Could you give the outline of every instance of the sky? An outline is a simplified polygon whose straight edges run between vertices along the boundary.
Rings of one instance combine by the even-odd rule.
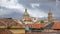
[[[52,14],[53,12],[53,17],[56,17],[54,18],[59,19],[60,18],[59,14],[60,16],[60,0],[0,0],[0,17],[13,18],[18,18],[22,17],[23,14],[26,8],[27,8],[27,12],[29,13],[31,17],[36,17],[41,18],[49,16],[48,15],[49,10],[51,9]]]

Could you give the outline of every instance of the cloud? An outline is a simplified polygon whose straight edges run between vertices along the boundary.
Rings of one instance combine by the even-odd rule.
[[[17,18],[21,17],[23,13],[21,11],[14,9],[9,9],[4,7],[0,7],[3,9],[0,9],[0,17],[9,18]]]
[[[22,17],[22,13],[20,12],[21,13],[15,12],[10,13],[12,14],[8,14],[0,16],[0,17],[9,18],[16,18],[14,19],[18,18],[21,18]]]
[[[18,9],[22,11],[25,9],[23,5],[18,3],[17,0],[9,0],[11,1],[5,0],[0,0],[0,6],[5,7],[11,9]]]
[[[32,3],[42,3],[51,2],[55,2],[57,0],[26,0]]]
[[[17,18],[21,17],[23,11],[24,12],[24,10],[25,9],[23,5],[18,3],[17,0],[0,0],[0,17],[6,17],[7,19],[8,17]],[[20,14],[19,13],[20,13]],[[19,15],[20,15],[20,16]],[[18,17],[19,16],[19,17]]]
[[[30,15],[30,16],[34,17],[38,17],[42,18],[43,17],[47,17],[47,15],[48,14],[44,13],[44,11],[36,9],[28,9],[28,11]]]
[[[0,17],[2,15],[11,14],[12,12],[8,10],[2,9],[0,9]]]
[[[31,3],[31,7],[34,8],[39,7],[41,5],[38,3]]]
[[[60,13],[60,0],[56,1],[56,0],[0,0],[0,5],[1,7],[0,7],[0,15],[5,15],[6,17],[9,16],[10,17],[10,16],[15,18],[18,18],[16,16],[19,16],[20,17],[19,15],[21,15],[24,12],[24,10],[26,8],[28,9],[28,12],[30,14],[30,16],[33,16],[33,17],[47,17],[48,11],[50,8],[52,8],[52,11],[51,11],[53,13],[54,17],[58,17]],[[18,12],[15,14],[15,12]],[[20,14],[18,15],[19,12]],[[3,9],[2,7],[4,7]],[[56,6],[58,6],[56,7]],[[2,11],[4,11],[2,12]],[[21,12],[22,12],[22,13]]]
[[[23,5],[20,4],[17,2],[17,0],[10,0],[9,2],[8,0],[5,0],[4,1],[2,0],[2,1],[0,1],[1,3],[0,3],[1,5],[0,6],[5,7],[10,9],[18,9],[18,10],[22,10],[23,11],[24,8]],[[38,9],[35,10],[36,9],[32,10],[32,9],[28,9],[31,15],[31,16],[34,16],[34,17],[43,17],[47,15],[42,10],[38,10]],[[38,3],[31,3],[32,8],[36,8],[36,7],[39,7],[39,4]],[[7,14],[9,13],[10,10],[9,10]],[[41,15],[44,14],[43,16]],[[4,12],[6,14],[6,12]],[[33,11],[35,11],[33,12]],[[37,12],[37,11],[39,11]],[[42,11],[42,12],[41,12]],[[35,13],[34,12],[35,12]],[[2,14],[3,14],[3,13]],[[33,13],[34,13],[34,14]],[[11,16],[11,15],[10,16]]]

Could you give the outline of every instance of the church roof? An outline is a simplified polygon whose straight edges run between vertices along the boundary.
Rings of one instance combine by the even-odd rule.
[[[27,11],[27,10],[26,8],[22,18],[22,21],[30,21],[31,23],[32,20]]]
[[[23,15],[24,16],[29,16],[28,11],[27,13],[27,9],[25,9],[25,11]]]

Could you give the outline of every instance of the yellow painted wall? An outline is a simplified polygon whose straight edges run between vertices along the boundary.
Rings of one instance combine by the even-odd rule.
[[[25,29],[10,29],[10,31],[14,34],[25,34]]]

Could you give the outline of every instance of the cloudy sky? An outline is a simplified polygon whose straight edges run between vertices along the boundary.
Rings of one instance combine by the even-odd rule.
[[[38,18],[47,17],[48,12],[51,8],[51,12],[52,12],[54,16],[52,17],[59,18],[60,18],[59,14],[60,16],[60,0],[0,0],[0,17],[9,17],[16,18],[20,18],[24,12],[25,8],[29,9],[28,10],[28,14],[29,12],[30,16],[35,17],[40,17]]]

